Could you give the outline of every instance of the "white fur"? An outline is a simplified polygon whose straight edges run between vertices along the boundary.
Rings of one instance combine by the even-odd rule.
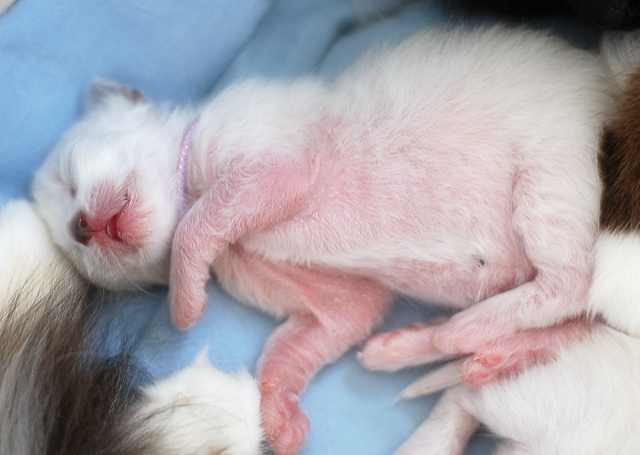
[[[584,340],[561,352],[557,360],[549,365],[534,367],[517,378],[496,383],[477,389],[464,385],[460,385],[447,391],[428,419],[398,451],[395,455],[451,455],[461,453],[470,435],[479,421],[504,441],[497,451],[500,455],[515,454],[542,455],[636,455],[640,449],[640,371],[640,340],[601,325]]]
[[[601,314],[610,325],[635,337],[640,337],[640,233],[636,232],[624,233],[613,233],[606,231],[601,233],[596,243],[594,254],[594,270],[593,283],[590,290],[590,310],[595,314]]]
[[[251,80],[231,87],[198,109],[167,111],[145,103],[132,103],[112,97],[68,132],[36,175],[33,195],[57,242],[69,254],[82,273],[94,282],[111,289],[167,282],[169,245],[176,225],[175,167],[182,132],[197,115],[201,119],[194,135],[188,170],[189,206],[214,186],[219,173],[234,157],[247,161],[269,155],[309,164],[314,173],[322,166],[324,179],[332,179],[331,172],[342,173],[341,182],[366,176],[381,196],[369,199],[357,185],[344,185],[322,195],[319,182],[306,195],[309,202],[299,215],[273,228],[244,234],[240,242],[244,248],[268,260],[335,268],[376,279],[391,288],[428,301],[464,307],[487,297],[501,265],[514,273],[503,286],[519,286],[534,273],[528,262],[541,269],[569,262],[585,276],[590,263],[583,253],[593,244],[598,213],[599,185],[595,161],[598,129],[610,103],[609,72],[596,56],[569,48],[565,43],[531,32],[498,28],[477,31],[431,32],[416,36],[396,48],[369,56],[331,87],[311,78],[285,84]],[[114,259],[94,245],[82,245],[73,239],[69,227],[75,213],[90,206],[93,187],[107,180],[140,203],[150,238],[141,249]],[[429,283],[429,274],[418,272],[418,265],[476,270],[478,258],[489,258],[488,265],[477,274],[479,285],[451,296],[438,290],[438,280]],[[561,226],[565,224],[581,226],[569,235],[540,235],[535,225]],[[455,194],[456,199],[446,214],[432,214]],[[532,182],[512,189],[521,169]],[[122,177],[137,170],[140,177],[128,188]],[[332,138],[324,151],[313,145],[325,134]],[[565,296],[563,306],[575,314],[575,296]],[[472,47],[461,56],[455,55],[461,46]],[[539,279],[554,281],[555,271]],[[434,160],[429,153],[447,149]],[[519,323],[526,324],[529,317],[522,313]],[[506,296],[492,303],[503,307]],[[415,161],[403,158],[410,149]],[[323,118],[337,123],[323,126]],[[420,196],[430,190],[433,197]]]
[[[177,151],[182,133],[182,122],[178,126],[171,116],[144,103],[137,103],[133,110],[127,100],[105,94],[105,99],[96,102],[90,115],[73,127],[62,139],[47,159],[43,169],[36,176],[34,182],[35,202],[49,226],[55,227],[52,231],[53,240],[67,251],[80,270],[92,282],[113,289],[131,288],[141,285],[166,281],[168,253],[172,231],[177,220],[177,205],[175,193]],[[96,248],[84,248],[69,235],[70,220],[75,213],[92,205],[92,188],[106,181],[118,189],[122,198],[127,197],[139,204],[139,210],[149,218],[149,237],[144,249],[128,256],[123,263],[116,262]],[[128,178],[135,171],[136,187],[128,185]],[[132,129],[137,131],[135,137],[125,136],[123,132]],[[136,172],[147,168],[153,172]]]
[[[130,283],[167,282],[167,254],[176,223],[175,167],[182,132],[196,115],[201,118],[193,137],[187,175],[189,209],[174,238],[170,299],[174,321],[187,328],[207,303],[203,284],[213,261],[220,283],[242,295],[257,295],[253,302],[281,315],[311,308],[293,308],[299,300],[283,301],[277,284],[253,290],[254,277],[223,269],[230,244],[237,243],[252,257],[305,270],[338,270],[346,276],[366,277],[393,291],[468,310],[453,316],[437,339],[444,350],[458,352],[518,330],[548,325],[583,311],[591,270],[591,250],[597,233],[600,187],[596,162],[600,131],[614,100],[612,74],[601,58],[540,33],[496,27],[476,30],[432,31],[409,39],[396,48],[370,55],[333,85],[310,79],[286,83],[250,81],[233,86],[198,110],[169,112],[146,103],[111,97],[67,134],[36,176],[33,194],[56,239],[90,280],[115,288]],[[68,224],[78,210],[87,210],[96,186],[107,182],[144,205],[144,225],[152,231],[148,245],[115,261],[90,243],[86,246],[74,241]],[[317,352],[341,353],[365,322],[357,305],[371,305],[370,314],[381,310],[367,301],[333,299],[331,293],[326,302],[313,306],[323,324],[346,338],[322,339],[298,352],[318,359]],[[146,176],[124,185],[122,176],[134,172]],[[273,416],[285,415],[275,399]],[[282,428],[304,432],[289,421]],[[284,366],[277,379],[287,381]]]
[[[144,389],[144,403],[137,413],[136,418],[148,419],[144,431],[156,429],[161,440],[160,444],[169,453],[199,455],[221,452],[227,455],[256,455],[261,453],[260,447],[263,437],[259,412],[260,396],[256,382],[245,369],[234,375],[224,373],[213,367],[209,360],[205,349],[190,366]]]
[[[132,423],[136,430],[130,436],[139,434],[141,441],[152,436],[151,453],[202,455],[221,453],[228,455],[256,455],[261,453],[262,432],[259,413],[260,396],[254,379],[245,370],[233,375],[220,372],[209,363],[206,352],[201,352],[192,365],[170,377],[147,386],[142,392],[144,400]],[[50,238],[48,230],[30,202],[19,200],[10,202],[0,210],[0,325],[10,316],[13,325],[24,312],[24,323],[42,324],[37,317],[38,310],[51,311],[47,304],[66,304],[65,300],[57,302],[81,287],[81,280],[72,264]],[[10,394],[21,392],[28,396],[30,388],[45,393],[33,385],[33,359],[38,359],[39,352],[13,352],[3,349],[2,354],[16,356],[1,359],[4,370],[0,376],[0,396],[7,407],[3,410],[14,419],[0,424],[0,432],[7,440],[2,441],[2,447],[17,447],[10,444],[9,439],[22,437],[19,427],[11,427],[18,419],[20,406],[12,401]],[[19,327],[14,339],[0,341],[9,345],[30,334],[27,327]],[[20,405],[27,406],[23,421],[31,414],[38,416],[40,409],[25,402]],[[28,440],[37,448],[36,439],[42,436],[29,433]],[[113,441],[114,447],[118,444],[126,445],[127,441]],[[68,305],[76,305],[79,301],[70,299]],[[59,293],[64,297],[49,296],[51,292]],[[28,431],[37,431],[37,425],[32,425]],[[11,331],[3,330],[2,335],[12,335]],[[35,347],[43,348],[35,339]],[[74,314],[72,307],[68,307],[69,314]],[[81,329],[75,321],[73,328]],[[20,359],[26,363],[15,364]]]
[[[7,203],[0,211],[0,307],[9,303],[13,295],[20,293],[23,301],[33,301],[36,295],[44,295],[52,289],[62,280],[71,280],[75,275],[75,269],[62,252],[51,240],[48,229],[31,203],[25,200],[18,200]]]

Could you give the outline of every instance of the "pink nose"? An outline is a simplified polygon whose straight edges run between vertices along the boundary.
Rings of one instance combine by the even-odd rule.
[[[79,212],[73,220],[70,227],[72,235],[76,241],[84,245],[86,245],[93,236],[94,232],[87,221],[83,212]]]

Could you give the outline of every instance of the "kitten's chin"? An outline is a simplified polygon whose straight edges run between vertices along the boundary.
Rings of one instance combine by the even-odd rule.
[[[117,291],[129,291],[143,289],[158,285],[167,285],[169,280],[169,259],[163,259],[154,261],[148,260],[142,260],[138,257],[134,258],[125,255],[116,259],[112,258],[106,262],[104,258],[97,259],[81,253],[73,259],[81,273],[91,282],[102,288]]]
[[[94,275],[86,275],[87,279],[99,286],[109,290],[118,291],[133,291],[148,288],[159,285],[168,285],[168,274],[159,273],[157,274],[148,274],[145,276],[137,276],[126,274],[119,274],[119,276],[109,275],[98,276]]]

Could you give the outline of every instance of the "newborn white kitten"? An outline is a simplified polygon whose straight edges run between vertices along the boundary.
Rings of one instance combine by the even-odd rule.
[[[181,329],[196,323],[206,304],[205,284],[212,268],[221,285],[240,300],[289,319],[273,334],[259,363],[263,421],[272,446],[282,455],[298,453],[310,425],[299,405],[299,394],[317,370],[366,338],[381,319],[395,293],[463,310],[444,323],[373,338],[361,356],[367,367],[393,369],[453,354],[473,352],[490,342],[526,329],[549,325],[582,313],[591,274],[591,251],[597,230],[600,187],[596,163],[600,131],[613,100],[611,71],[601,58],[543,33],[496,27],[422,33],[391,49],[369,55],[332,85],[313,78],[285,82],[249,81],[237,84],[197,109],[166,109],[152,105],[137,91],[102,84],[92,86],[87,115],[65,135],[36,176],[33,195],[56,240],[91,281],[113,288],[168,282],[172,320]]]

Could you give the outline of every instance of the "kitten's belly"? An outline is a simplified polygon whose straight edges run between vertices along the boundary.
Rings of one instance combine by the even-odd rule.
[[[489,297],[517,286],[533,278],[533,270],[526,259],[520,264],[515,262],[507,263],[495,263],[489,264],[486,259],[475,257],[469,257],[467,261],[460,263],[433,263],[399,259],[395,263],[383,268],[375,269],[353,269],[353,273],[371,277],[398,293],[424,301],[431,304],[457,308],[465,308]]]
[[[516,286],[532,278],[533,270],[512,224],[513,208],[511,189],[513,178],[510,167],[496,164],[487,170],[477,166],[472,171],[451,163],[453,152],[436,158],[417,150],[408,150],[394,159],[395,173],[372,165],[364,158],[355,166],[325,159],[323,169],[296,213],[269,228],[247,234],[240,241],[246,250],[273,262],[283,262],[322,269],[330,269],[375,279],[394,291],[432,303],[458,307],[465,307]],[[413,166],[409,157],[417,159]]]
[[[489,248],[483,248],[473,241],[461,241],[452,245],[450,239],[429,239],[427,235],[418,242],[409,240],[381,242],[363,250],[338,249],[336,243],[330,251],[311,248],[312,238],[305,248],[279,241],[277,237],[264,234],[250,236],[241,242],[246,250],[272,261],[292,263],[302,266],[341,272],[374,279],[395,292],[433,304],[459,308],[464,308],[496,294],[512,288],[532,279],[535,271],[519,243],[511,236],[507,236],[500,242],[488,242]]]

